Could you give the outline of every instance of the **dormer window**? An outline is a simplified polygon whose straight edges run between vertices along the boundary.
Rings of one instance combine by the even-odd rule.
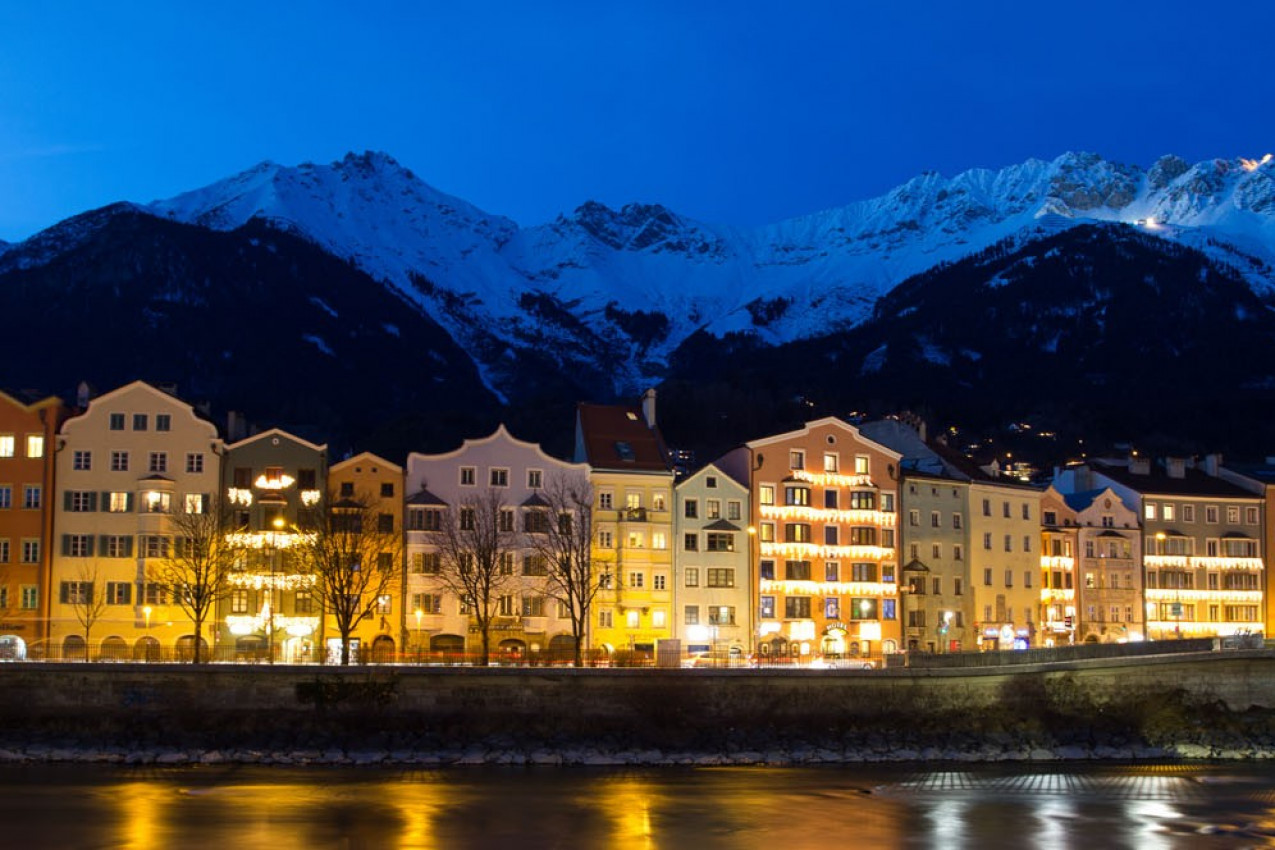
[[[631,444],[627,441],[616,441],[614,445],[617,453],[622,461],[629,462],[635,461],[635,456]]]

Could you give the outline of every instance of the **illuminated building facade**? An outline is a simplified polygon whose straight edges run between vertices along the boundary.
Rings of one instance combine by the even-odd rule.
[[[753,524],[757,530],[758,652],[763,659],[804,661],[845,657],[874,658],[899,651],[900,641],[896,512],[900,454],[863,436],[856,427],[834,417],[808,423],[802,429],[750,442],[724,456],[716,465],[738,480],[750,482]]]
[[[1071,645],[1087,624],[1079,621],[1078,610],[1081,601],[1078,580],[1077,557],[1079,532],[1075,512],[1062,494],[1051,486],[1042,494],[1041,504],[1040,604],[1038,616],[1041,646]]]
[[[953,652],[977,648],[979,638],[974,630],[974,596],[970,588],[969,481],[945,475],[932,475],[914,471],[905,460],[899,516],[902,552],[901,617],[905,648],[910,651]]]
[[[55,501],[55,436],[65,411],[59,399],[51,397],[24,402],[0,391],[0,659],[20,658],[42,654],[48,631],[49,578],[53,548],[53,513]]]
[[[1275,457],[1268,457],[1261,461],[1248,463],[1228,461],[1223,467],[1218,458],[1218,476],[1263,499],[1262,526],[1262,553],[1271,552],[1275,546]],[[1267,578],[1263,570],[1263,619],[1264,633],[1269,636],[1275,626],[1275,593],[1271,592]]]
[[[574,650],[570,615],[549,592],[543,555],[532,538],[540,524],[549,521],[546,488],[554,488],[557,479],[587,478],[588,470],[585,465],[568,463],[548,455],[536,444],[516,439],[501,425],[489,437],[465,441],[459,449],[443,454],[410,454],[406,470],[406,621],[408,654],[453,661],[480,651],[481,638],[462,600],[440,578],[443,563],[436,536],[450,515],[493,496],[499,500],[501,531],[512,535],[506,554],[508,569],[502,571],[489,638],[493,660],[523,661],[551,658],[556,661],[571,660]]]
[[[1138,456],[1122,461],[1097,461],[1066,471],[1083,488],[1108,487],[1142,516],[1145,623],[1148,638],[1156,640],[1184,637],[1221,636],[1262,631],[1264,624],[1264,560],[1262,545],[1262,497],[1221,477],[1218,456],[1207,456],[1198,466],[1183,458],[1166,458],[1157,462]]]
[[[366,511],[377,524],[377,532],[401,535],[403,531],[403,497],[404,477],[403,468],[368,451],[331,466],[328,471],[328,498],[336,506],[346,502]],[[404,577],[402,548],[398,552],[384,554],[394,558],[396,577],[386,593],[376,599],[374,615],[364,619],[356,626],[352,635],[352,646],[371,649],[373,661],[393,661],[402,647],[408,646],[404,605]],[[339,631],[330,617],[324,628],[324,634],[339,636]]]
[[[226,446],[222,478],[222,496],[228,503],[238,544],[245,548],[230,582],[231,586],[218,611],[218,655],[223,658],[300,663],[325,661],[332,663],[340,661],[340,638],[329,636],[325,647],[321,604],[314,591],[314,578],[294,555],[300,535],[307,534],[326,505],[328,465],[327,446],[314,444],[276,428]]]
[[[713,664],[743,659],[751,650],[754,581],[750,566],[750,548],[754,542],[749,533],[750,512],[748,488],[711,463],[678,482],[675,488],[674,545],[676,549],[674,584],[675,619],[674,636],[680,640],[683,654],[710,653]]]
[[[171,599],[165,587],[151,578],[155,564],[168,558],[174,544],[173,514],[208,511],[218,493],[223,445],[213,424],[199,417],[190,405],[140,380],[90,400],[84,412],[63,422],[56,446],[57,493],[53,503],[56,546],[52,560],[50,604],[50,654],[79,659],[85,654],[85,614],[92,620],[88,638],[92,651],[114,660],[184,657],[193,651],[193,628],[185,612]]]
[[[1004,649],[1025,648],[1041,644],[1036,616],[1040,598],[1037,582],[1040,569],[1040,490],[986,476],[970,481],[971,578],[976,626],[983,649]]]
[[[674,473],[656,421],[654,390],[648,390],[640,405],[578,405],[577,414],[575,461],[588,463],[595,501],[593,562],[600,586],[591,620],[590,646],[605,653],[627,652],[637,661],[655,660],[661,642],[673,639],[674,594],[673,541]],[[676,658],[664,658],[662,663],[676,663]]]

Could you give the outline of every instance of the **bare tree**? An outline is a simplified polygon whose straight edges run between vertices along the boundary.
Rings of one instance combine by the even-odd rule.
[[[329,493],[328,509],[315,513],[313,527],[298,535],[296,553],[300,565],[314,580],[313,589],[323,612],[332,616],[341,639],[341,665],[349,665],[351,636],[359,623],[374,616],[379,602],[401,578],[401,535],[392,529],[382,529],[375,499],[365,495],[337,499]]]
[[[92,628],[105,612],[107,601],[105,592],[100,592],[98,579],[99,573],[96,564],[80,566],[75,581],[62,583],[62,603],[71,605],[74,615],[83,629],[84,643],[84,659],[87,663],[90,659],[90,642]]]
[[[243,550],[232,523],[230,508],[220,500],[215,500],[198,511],[184,510],[172,516],[173,546],[167,557],[150,563],[147,570],[147,580],[159,585],[163,593],[170,594],[172,603],[178,605],[192,621],[194,638],[192,663],[199,664],[203,659],[203,626],[218,604],[228,596],[231,590],[229,579]]]
[[[574,642],[574,664],[578,667],[584,664],[584,647],[592,605],[600,587],[592,553],[593,537],[592,509],[593,489],[587,477],[581,474],[549,475],[539,495],[546,504],[544,520],[535,524],[536,531],[527,535],[528,544],[543,559],[547,571],[546,592],[549,597],[561,603],[568,613]]]
[[[440,555],[439,582],[464,601],[481,637],[480,666],[488,666],[490,658],[490,632],[503,592],[514,585],[513,554],[518,542],[515,512],[506,505],[499,491],[489,489],[457,505],[449,507],[442,518],[440,529],[429,534]]]

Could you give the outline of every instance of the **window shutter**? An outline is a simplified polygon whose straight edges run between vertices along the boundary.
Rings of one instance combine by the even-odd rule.
[[[62,582],[60,585],[59,599],[62,604],[68,604],[69,594],[69,587],[67,582]]]
[[[88,492],[88,500],[89,504],[88,507],[89,511],[97,512],[98,508],[98,494],[95,492]]]
[[[201,495],[201,511],[207,514],[210,510],[210,494],[205,493]]]
[[[133,553],[133,545],[134,539],[131,535],[123,538],[124,548],[124,557],[132,557]]]
[[[98,552],[104,556],[107,555],[109,551],[108,544],[109,537],[106,535],[99,535],[98,540]]]
[[[70,555],[70,535],[64,533],[61,537],[61,555],[65,557]]]
[[[95,541],[93,535],[86,535],[86,552],[87,556],[92,557],[94,554],[94,545]]]
[[[109,511],[110,503],[110,495],[109,491],[104,491],[99,494],[100,498],[99,501],[101,511]]]
[[[125,510],[128,512],[132,512],[134,509],[134,500],[135,494],[132,492],[128,492],[126,496]]]
[[[63,507],[64,511],[70,511],[72,506],[72,492],[68,490],[69,491],[64,491],[64,502]]]

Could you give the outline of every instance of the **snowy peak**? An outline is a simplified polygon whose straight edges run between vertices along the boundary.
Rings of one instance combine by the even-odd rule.
[[[722,241],[709,233],[701,226],[679,216],[660,204],[629,203],[617,212],[598,202],[589,201],[576,209],[570,218],[560,217],[557,223],[561,229],[579,228],[602,245],[617,251],[666,251],[701,254],[722,251]]]

